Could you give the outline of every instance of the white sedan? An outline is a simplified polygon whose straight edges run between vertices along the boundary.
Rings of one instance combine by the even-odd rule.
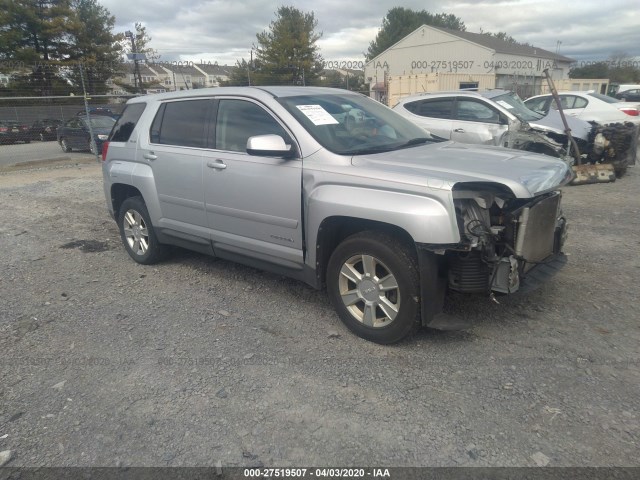
[[[605,124],[621,122],[629,122],[640,124],[640,113],[634,103],[628,102],[621,102],[614,98],[592,92],[575,91],[559,92],[560,101],[565,114],[587,121],[594,121],[600,124]],[[525,104],[529,109],[546,114],[551,109],[558,109],[551,93],[532,97],[526,100]]]

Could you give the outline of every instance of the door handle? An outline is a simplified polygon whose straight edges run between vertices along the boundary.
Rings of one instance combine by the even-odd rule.
[[[220,170],[226,169],[227,165],[220,159],[215,160],[217,161],[208,161],[207,164],[208,167]]]
[[[462,128],[458,128],[453,130],[455,131],[453,132],[461,133],[465,133],[465,130]]]
[[[148,153],[143,154],[143,155],[144,158],[152,161],[157,159],[157,154],[156,156],[153,152],[150,152]]]

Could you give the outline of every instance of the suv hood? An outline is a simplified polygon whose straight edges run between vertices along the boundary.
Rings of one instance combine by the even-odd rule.
[[[547,114],[547,115],[539,120],[529,121],[528,123],[532,128],[548,132],[551,132],[565,135],[565,129],[559,112],[551,109]],[[570,116],[565,115],[568,124],[572,134],[575,138],[579,138],[588,141],[588,136],[593,127],[590,123]]]
[[[517,198],[529,198],[558,188],[573,180],[574,173],[562,160],[544,155],[490,146],[472,145],[453,142],[434,143],[385,153],[353,156],[352,165],[362,168],[369,168],[391,173],[426,177],[429,185],[437,185],[441,188],[452,188],[456,183],[467,182],[488,182],[501,184],[509,188]]]

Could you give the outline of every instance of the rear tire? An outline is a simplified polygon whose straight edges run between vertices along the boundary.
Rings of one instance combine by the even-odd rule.
[[[167,247],[159,243],[146,206],[142,198],[138,196],[128,198],[123,202],[120,208],[118,218],[118,226],[120,230],[121,239],[125,248],[132,259],[138,263],[146,265],[157,263],[165,257],[167,252]]]
[[[414,332],[419,326],[420,300],[420,287],[418,263],[415,251],[411,248],[390,235],[381,232],[367,231],[350,236],[339,245],[332,254],[327,267],[326,281],[329,297],[340,318],[349,329],[357,335],[367,340],[381,344],[389,344],[397,342]]]
[[[65,138],[61,138],[60,141],[60,145],[63,152],[68,153],[72,151],[72,149],[68,144],[66,139]]]

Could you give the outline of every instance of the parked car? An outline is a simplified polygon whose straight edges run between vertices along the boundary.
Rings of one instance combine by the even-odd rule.
[[[622,92],[620,92],[614,96],[616,98],[623,101],[632,102],[640,102],[640,89],[631,89],[633,90],[629,90]]]
[[[640,102],[640,86],[636,86],[637,88],[620,89],[615,95],[615,98],[623,101],[632,102]]]
[[[24,123],[8,120],[0,120],[0,143],[7,144],[12,144],[17,142],[30,143],[31,139],[30,127]]]
[[[79,116],[69,120],[57,130],[57,140],[64,152],[70,152],[74,149],[79,150],[88,150],[93,154],[101,152],[103,143],[107,138],[115,122],[113,118],[106,116],[97,115],[89,118]],[[91,125],[94,134],[95,148],[91,141],[89,125]]]
[[[574,156],[564,125],[558,112],[552,109],[546,113],[531,111],[515,93],[498,89],[479,92],[469,91],[443,92],[414,95],[404,99],[395,106],[394,110],[431,133],[445,138],[465,143],[495,145],[540,153],[561,158],[574,164]],[[607,127],[597,126],[576,118],[566,116],[567,121],[580,152],[582,163],[596,163],[605,161],[611,163],[619,176],[624,174],[628,165],[635,163],[634,129],[623,126]]]
[[[43,119],[34,121],[31,127],[31,139],[38,139],[42,141],[51,140],[56,140],[57,136],[57,128],[63,124],[63,121],[58,119]]]
[[[635,124],[640,124],[640,119],[637,108],[608,96],[593,92],[571,91],[567,92],[559,92],[559,96],[563,110],[566,115],[588,121],[592,121],[602,125],[617,123],[631,122]],[[529,98],[524,103],[529,109],[546,114],[551,109],[558,109],[550,93]]]
[[[331,302],[345,325],[359,336],[381,344],[399,341],[421,325],[446,329],[461,327],[441,313],[446,289],[467,293],[508,294],[533,288],[564,265],[566,257],[561,253],[566,231],[559,189],[574,177],[566,163],[547,156],[497,147],[465,145],[436,139],[395,112],[368,97],[345,90],[314,87],[261,87],[200,89],[130,98],[103,149],[103,178],[108,210],[117,223],[125,250],[133,260],[144,265],[160,261],[167,252],[166,245],[176,245],[293,277],[319,289],[326,286]],[[346,106],[363,111],[367,128],[349,130],[336,117]]]
[[[115,117],[115,115],[111,109],[104,107],[88,107],[89,115],[103,115],[113,117]],[[78,116],[87,116],[87,109],[82,109],[75,114]]]
[[[395,111],[430,132],[441,137],[465,143],[502,146],[541,153],[563,158],[567,156],[568,139],[564,131],[564,126],[559,116],[546,117],[542,114],[534,112],[526,108],[517,94],[503,90],[490,90],[482,92],[466,91],[444,92],[413,95],[405,98],[394,107]],[[580,120],[570,119],[570,127],[574,136],[586,146],[592,126]]]

